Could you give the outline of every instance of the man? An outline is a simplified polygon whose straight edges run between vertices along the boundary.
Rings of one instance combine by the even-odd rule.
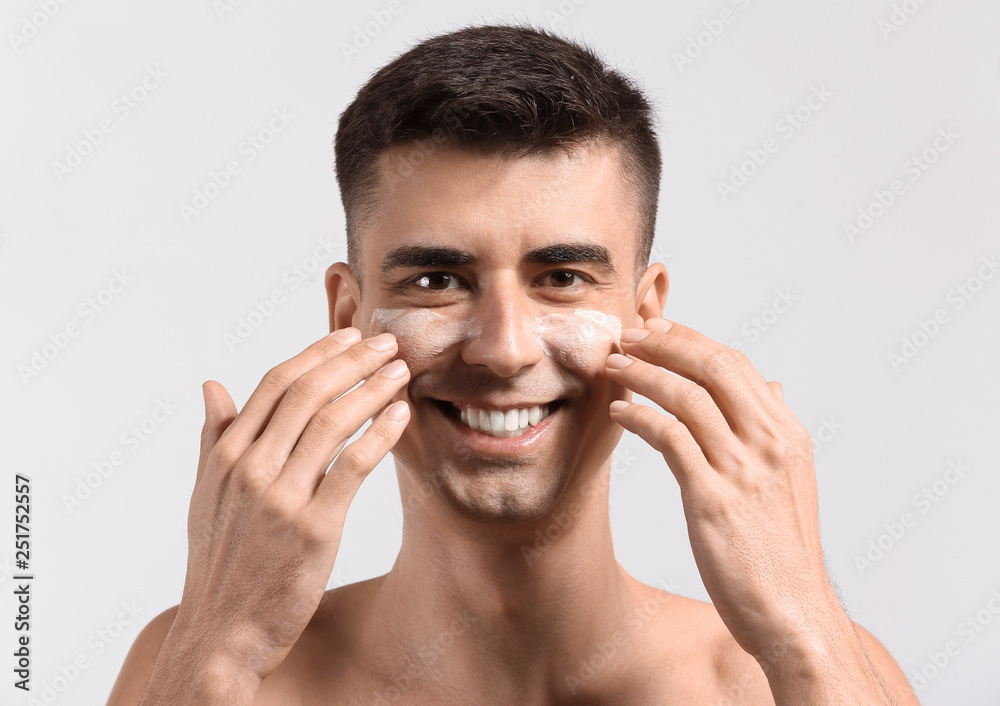
[[[337,263],[326,273],[332,334],[267,373],[240,413],[221,384],[205,382],[206,421],[189,517],[189,560],[182,601],[150,621],[129,652],[109,704],[890,704],[917,703],[900,669],[879,642],[845,615],[826,574],[818,532],[816,485],[809,434],[783,403],[780,384],[763,380],[745,357],[688,327],[662,319],[669,279],[662,264],[647,265],[654,229],[661,163],[648,102],[637,88],[582,47],[529,27],[483,25],[426,40],[376,73],[340,118],[335,162],[347,219],[349,264]],[[694,554],[713,605],[689,599],[634,581],[614,559],[608,519],[609,458],[625,427],[660,451],[679,484]],[[326,592],[349,503],[365,475],[392,450],[404,509],[403,541],[389,574]],[[628,402],[634,390],[663,409]],[[369,417],[373,423],[357,441],[346,443]]]

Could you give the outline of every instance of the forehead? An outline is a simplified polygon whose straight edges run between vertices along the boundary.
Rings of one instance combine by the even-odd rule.
[[[619,272],[630,271],[640,234],[635,196],[623,173],[619,148],[602,141],[521,157],[499,157],[466,151],[431,142],[395,144],[379,158],[378,205],[364,226],[360,243],[365,270],[375,266],[387,251],[410,244],[459,248],[475,253],[480,261],[513,257],[548,245],[578,242],[602,245],[611,251]]]

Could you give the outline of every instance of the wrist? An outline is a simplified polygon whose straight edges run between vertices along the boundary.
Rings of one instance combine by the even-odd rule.
[[[158,661],[140,702],[140,706],[178,705],[191,706],[212,705],[221,703],[240,706],[252,704],[261,680],[254,675],[233,669],[228,663],[203,661],[199,666],[190,665],[172,669],[169,662],[161,667]]]
[[[217,649],[175,623],[160,649],[141,702],[142,706],[157,704],[184,704],[190,706],[205,704],[251,704],[262,680],[255,671],[238,660],[224,648]]]
[[[788,672],[806,675],[819,674],[828,671],[832,662],[838,662],[857,653],[858,658],[863,657],[863,646],[850,618],[846,614],[831,587],[827,595],[811,604],[800,615],[786,613],[783,623],[777,626],[774,634],[764,638],[752,654],[767,676]]]
[[[883,700],[884,690],[879,686],[880,679],[852,622],[841,609],[838,616],[817,621],[808,629],[795,631],[754,656],[766,676],[776,704],[827,704],[856,703],[860,695],[864,695],[865,703],[877,704],[890,703]]]

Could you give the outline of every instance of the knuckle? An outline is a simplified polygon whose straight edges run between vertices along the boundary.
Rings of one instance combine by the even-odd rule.
[[[372,434],[380,442],[380,446],[385,445],[390,445],[394,442],[396,434],[387,424],[381,423],[373,423],[366,433]]]
[[[312,422],[317,431],[326,436],[331,436],[335,435],[343,429],[346,422],[345,415],[339,408],[339,405],[327,404],[314,414]]]
[[[686,429],[679,421],[671,420],[666,423],[661,431],[661,439],[669,445],[676,445],[686,437]]]
[[[262,384],[276,390],[286,390],[295,381],[296,376],[286,363],[283,363],[270,369],[265,375],[262,380]]]
[[[298,509],[294,519],[294,523],[297,534],[301,541],[305,542],[306,546],[321,546],[328,540],[329,528],[320,521],[310,512],[304,512]]]
[[[259,445],[254,444],[233,463],[227,478],[227,482],[241,497],[258,496],[270,485],[271,476],[266,455]]]
[[[730,349],[724,349],[711,352],[706,356],[705,363],[705,367],[710,376],[724,376],[729,375],[739,370],[742,364],[739,359],[740,353]]]
[[[655,355],[668,355],[674,348],[670,341],[665,338],[664,334],[654,334],[643,340],[642,344],[649,346]]]
[[[293,396],[311,399],[320,396],[324,391],[325,386],[320,378],[312,375],[302,375],[294,380],[288,387],[288,393]]]
[[[240,498],[255,498],[261,495],[268,486],[267,480],[258,468],[245,464],[239,464],[228,474],[227,483],[228,490]]]
[[[700,412],[705,410],[708,406],[710,398],[709,394],[703,387],[693,384],[686,387],[681,394],[680,400],[684,407],[695,412]]]
[[[353,445],[351,445],[343,450],[337,458],[337,464],[341,472],[355,476],[364,476],[368,471],[367,460],[362,452]]]
[[[238,462],[242,454],[236,449],[226,444],[218,443],[210,451],[208,457],[208,462],[211,467],[227,470],[232,469]]]
[[[290,492],[267,492],[262,495],[262,501],[260,505],[261,512],[266,518],[286,524],[296,524],[299,520],[301,507],[297,499]]]
[[[655,416],[652,409],[643,405],[634,405],[630,410],[630,412],[639,423],[643,425],[650,425],[654,420]]]
[[[784,466],[802,458],[803,454],[803,450],[799,440],[790,438],[786,435],[774,437],[766,447],[768,456],[771,461],[780,466]]]
[[[352,346],[340,353],[338,357],[342,357],[346,359],[347,363],[356,365],[362,363],[366,358],[368,353],[375,352],[367,346]]]

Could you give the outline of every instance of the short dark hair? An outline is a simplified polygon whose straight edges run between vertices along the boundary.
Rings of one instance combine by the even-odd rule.
[[[638,272],[647,266],[654,235],[662,163],[650,102],[633,80],[604,64],[591,48],[527,24],[471,26],[424,40],[375,72],[341,115],[334,144],[336,175],[346,216],[348,263],[360,281],[358,227],[378,205],[379,158],[390,146],[411,141],[445,143],[453,147],[500,156],[522,156],[604,140],[618,148],[624,173],[640,210],[641,232],[635,265]],[[400,170],[413,169],[405,160]]]

